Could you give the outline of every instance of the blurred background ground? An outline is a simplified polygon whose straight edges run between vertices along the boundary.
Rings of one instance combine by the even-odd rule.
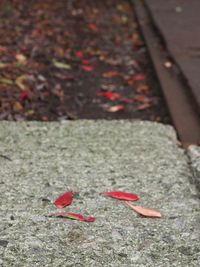
[[[170,119],[157,82],[134,15],[134,10],[128,1],[118,0],[95,1],[87,0],[72,1],[34,0],[25,1],[20,0],[1,1],[0,18],[0,120],[40,120],[44,121],[85,118],[90,119],[140,119],[170,123]]]

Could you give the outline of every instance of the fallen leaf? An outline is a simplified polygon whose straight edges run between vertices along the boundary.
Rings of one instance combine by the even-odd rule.
[[[20,96],[19,97],[21,101],[24,101],[28,99],[29,97],[29,92],[24,90],[25,91],[21,91],[20,94]]]
[[[25,114],[27,116],[33,116],[35,113],[35,111],[31,109],[32,110],[28,110]]]
[[[84,56],[83,52],[81,51],[76,51],[76,54],[75,52],[76,57],[81,58],[85,57]]]
[[[28,76],[26,75],[22,75],[18,77],[17,77],[15,81],[15,84],[22,90],[26,90],[26,86],[22,83],[26,80],[27,80]]]
[[[136,74],[133,79],[135,80],[133,81],[142,81],[146,79],[146,77],[142,74]]]
[[[84,215],[68,212],[58,212],[60,213],[56,213],[49,216],[50,217],[58,217],[71,219],[81,221],[89,222],[93,222],[95,221],[95,217],[91,216],[87,217],[82,216]]]
[[[162,216],[160,212],[153,209],[141,207],[142,206],[137,206],[133,205],[126,201],[124,202],[129,206],[136,212],[142,216],[146,217],[157,218],[161,218]]]
[[[16,112],[19,112],[23,110],[23,107],[20,102],[15,102],[13,106],[13,110]]]
[[[104,91],[106,92],[97,92],[97,94],[95,95],[100,96],[107,98],[109,100],[113,101],[121,98],[122,97],[121,94],[109,91]]]
[[[9,64],[4,63],[0,62],[0,69],[1,69],[5,68],[9,66]]]
[[[148,97],[144,95],[138,94],[139,95],[135,95],[133,98],[133,99],[135,102],[144,103],[142,104],[150,103],[151,102],[149,98]]]
[[[95,69],[91,66],[82,65],[82,69],[87,72],[91,72]]]
[[[152,105],[149,103],[145,103],[140,105],[139,105],[136,110],[140,111],[150,108]]]
[[[8,48],[7,50],[7,47],[0,46],[0,53],[4,53],[7,52]]]
[[[26,65],[27,63],[27,59],[25,55],[21,54],[16,54],[15,58],[17,59],[18,63],[23,64],[21,65]]]
[[[109,71],[104,73],[103,72],[103,77],[106,78],[110,78],[115,77],[120,75],[121,74],[117,71]]]
[[[85,65],[90,65],[91,64],[90,60],[82,60],[82,64]]]
[[[144,84],[140,84],[137,88],[137,90],[136,88],[137,93],[144,93],[145,94],[149,92],[150,91],[150,87],[148,85]]]
[[[67,191],[69,192],[66,192],[60,196],[54,201],[54,205],[58,208],[64,208],[66,206],[70,205],[72,202],[73,197],[73,193],[71,191]]]
[[[13,85],[13,81],[9,79],[5,78],[1,78],[0,76],[0,83],[2,84]]]
[[[116,199],[123,200],[132,201],[136,201],[140,198],[135,194],[130,193],[119,191],[111,191],[109,192],[105,192],[101,193],[102,195],[111,197]]]
[[[106,111],[111,112],[116,112],[121,111],[125,109],[124,105],[114,105],[116,106],[112,106],[106,109]]]
[[[97,25],[93,23],[90,23],[88,26],[88,27],[91,31],[96,32],[98,31]]]
[[[138,48],[143,46],[144,44],[144,42],[143,42],[138,34],[139,33],[133,33],[131,37],[132,43],[134,48]]]
[[[71,65],[60,62],[53,60],[53,65],[58,68],[61,69],[65,69],[70,70],[71,69]]]

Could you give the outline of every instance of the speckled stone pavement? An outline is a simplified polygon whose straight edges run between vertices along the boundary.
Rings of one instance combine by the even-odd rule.
[[[147,122],[107,121],[83,121],[52,123],[31,122],[31,123],[0,122],[0,262],[1,267],[66,267],[70,266],[83,267],[89,266],[124,267],[132,266],[137,267],[200,267],[200,203],[194,183],[194,176],[191,168],[193,160],[192,156],[188,157],[185,152],[177,146],[175,131],[169,126]],[[99,192],[115,190],[132,192],[137,194],[141,197],[137,204],[158,209],[164,216],[160,219],[141,218],[128,207],[119,201],[101,196]],[[97,218],[94,223],[87,223],[59,218],[50,218],[46,216],[58,210],[52,203],[55,198],[67,190],[74,190],[74,200],[71,206],[67,206],[64,210],[93,216]]]

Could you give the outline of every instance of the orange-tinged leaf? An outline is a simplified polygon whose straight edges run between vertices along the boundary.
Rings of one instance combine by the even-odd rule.
[[[19,112],[23,110],[23,107],[20,102],[15,102],[13,106],[13,110],[16,112]]]
[[[135,102],[144,103],[142,104],[146,103],[150,103],[150,99],[146,96],[144,95],[138,94],[134,96],[133,99]]]
[[[115,77],[120,75],[118,71],[110,71],[103,73],[103,77],[106,78],[110,78]]]
[[[0,69],[1,69],[5,68],[9,66],[9,64],[4,63],[0,62]]]
[[[144,217],[157,218],[161,218],[162,216],[160,212],[156,210],[148,208],[145,208],[140,206],[136,206],[131,204],[127,201],[124,202],[129,206],[137,213]]]
[[[144,93],[145,94],[149,92],[150,91],[150,87],[148,85],[144,84],[140,84],[137,88],[137,90],[136,88],[137,93]]]

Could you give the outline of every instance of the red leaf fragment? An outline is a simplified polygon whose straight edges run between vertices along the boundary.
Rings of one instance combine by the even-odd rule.
[[[85,65],[90,65],[91,64],[90,60],[82,60],[82,64]]]
[[[24,91],[26,90],[20,92],[20,96],[19,97],[21,101],[24,101],[28,99],[29,98],[29,94],[28,91]]]
[[[136,201],[140,198],[135,194],[130,193],[119,191],[111,191],[109,192],[105,192],[101,193],[102,195],[111,197],[116,199],[123,200],[132,201]]]
[[[121,94],[109,91],[104,91],[106,92],[99,92],[95,95],[100,96],[107,98],[109,100],[113,101],[121,98],[122,97]]]
[[[145,80],[146,77],[142,74],[136,74],[134,77],[134,81],[141,81]]]
[[[95,69],[91,66],[82,65],[82,69],[87,72],[91,72]]]
[[[112,106],[106,109],[107,112],[116,112],[121,111],[125,109],[124,105],[114,105],[116,106]]]
[[[83,52],[81,51],[77,51],[76,54],[75,54],[77,58],[83,58],[84,56]]]
[[[81,221],[89,222],[93,222],[95,221],[95,217],[91,216],[87,217],[84,217],[83,215],[70,212],[60,212],[58,213],[52,214],[48,217],[58,217],[71,219]]]
[[[69,192],[66,192],[60,196],[54,201],[54,205],[58,208],[64,208],[66,206],[70,205],[72,202],[73,197],[73,193],[71,191],[67,191]]]
[[[91,216],[87,217],[85,219],[86,222],[94,222],[95,221],[95,217]]]
[[[141,207],[142,206],[137,206],[133,205],[126,201],[124,202],[129,206],[137,213],[144,217],[159,218],[163,217],[162,216],[160,212],[153,209]]]
[[[92,23],[91,22],[88,26],[88,27],[91,31],[96,32],[98,31],[98,28],[96,24]]]

